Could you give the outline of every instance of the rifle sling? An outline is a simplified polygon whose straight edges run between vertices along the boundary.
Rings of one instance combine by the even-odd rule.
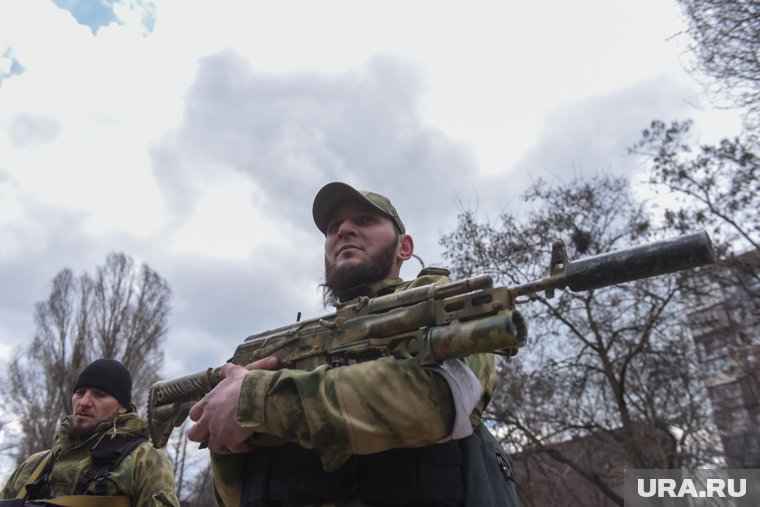
[[[129,497],[123,496],[106,496],[84,495],[71,495],[50,499],[32,500],[32,505],[46,505],[66,507],[131,507],[131,501]]]

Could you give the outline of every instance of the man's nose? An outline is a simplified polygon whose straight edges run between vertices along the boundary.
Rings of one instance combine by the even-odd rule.
[[[341,238],[347,235],[354,235],[356,232],[356,228],[354,222],[350,220],[343,220],[340,225],[338,229],[337,234],[338,238]]]
[[[92,395],[89,391],[86,391],[82,396],[80,399],[80,405],[92,405],[94,399]]]

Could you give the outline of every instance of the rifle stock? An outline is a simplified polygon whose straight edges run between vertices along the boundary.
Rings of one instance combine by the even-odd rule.
[[[423,365],[435,365],[445,360],[482,352],[491,352],[509,357],[514,355],[527,340],[527,327],[521,314],[515,308],[518,296],[531,296],[543,291],[551,298],[555,289],[588,290],[697,267],[715,262],[715,254],[708,234],[700,232],[650,244],[568,262],[563,243],[557,242],[553,247],[550,274],[547,278],[514,287],[494,287],[491,276],[483,275],[444,285],[429,285],[374,298],[361,297],[338,306],[335,313],[251,335],[240,344],[229,362],[244,366],[263,357],[278,357],[280,367],[310,370],[322,364],[340,366],[387,356],[416,359]],[[148,421],[153,445],[159,448],[166,445],[173,429],[181,425],[192,406],[221,381],[218,368],[209,368],[203,371],[177,378],[158,382],[150,388],[148,404]]]

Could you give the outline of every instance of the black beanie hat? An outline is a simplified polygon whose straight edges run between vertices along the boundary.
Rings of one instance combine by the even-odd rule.
[[[114,397],[124,407],[129,409],[131,402],[132,379],[130,373],[119,361],[104,358],[95,360],[82,370],[77,380],[74,390],[75,391],[81,388],[93,388],[98,389]]]

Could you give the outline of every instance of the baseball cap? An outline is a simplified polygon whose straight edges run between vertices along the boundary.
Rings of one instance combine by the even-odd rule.
[[[364,190],[358,190],[345,183],[339,182],[332,182],[321,188],[314,199],[312,211],[314,221],[319,230],[325,235],[328,221],[332,212],[341,205],[348,201],[357,200],[368,204],[390,218],[398,228],[401,233],[405,233],[405,227],[396,210],[388,198],[380,194]]]

